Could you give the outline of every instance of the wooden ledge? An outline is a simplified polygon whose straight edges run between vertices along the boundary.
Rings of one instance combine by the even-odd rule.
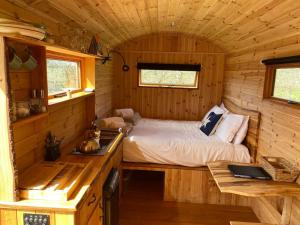
[[[67,96],[57,98],[49,99],[48,101],[48,105],[50,106],[61,103],[74,100],[75,99],[81,98],[83,97],[87,97],[91,96],[95,94],[94,92],[80,92],[72,94],[72,98],[68,98]]]
[[[232,225],[275,225],[273,224],[261,223],[247,222],[232,221],[229,223]]]
[[[125,170],[134,170],[153,171],[164,171],[168,169],[172,169],[191,170],[196,170],[201,171],[206,170],[207,172],[208,168],[206,166],[198,167],[190,167],[175,165],[161,164],[151,163],[147,163],[129,162],[124,162],[123,160],[122,165],[122,169]]]
[[[23,119],[18,120],[12,123],[13,128],[15,128],[23,126],[29,123],[31,123],[38,120],[42,119],[48,116],[48,112],[44,112],[46,113],[42,113],[35,115],[33,115]]]
[[[209,169],[218,187],[222,193],[228,193],[240,195],[250,197],[277,196],[288,197],[286,196],[296,197],[300,197],[300,185],[296,183],[280,182],[269,180],[248,179],[244,178],[240,178],[234,177],[228,168],[228,164],[250,165],[254,165],[256,164],[236,163],[225,161],[214,162],[208,163]]]

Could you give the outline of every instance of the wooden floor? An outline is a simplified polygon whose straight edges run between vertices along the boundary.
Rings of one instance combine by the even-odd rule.
[[[221,206],[183,203],[166,202],[162,201],[163,195],[163,174],[156,172],[131,172],[126,176],[123,198],[122,196],[120,207],[120,220],[119,225],[230,225],[229,221],[259,222],[258,220],[250,208],[244,207]]]

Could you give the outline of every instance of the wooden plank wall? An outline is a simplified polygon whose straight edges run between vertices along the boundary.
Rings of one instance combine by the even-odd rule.
[[[144,117],[166,119],[191,120],[198,120],[202,118],[203,114],[207,112],[209,108],[215,104],[220,103],[221,99],[223,82],[224,62],[225,57],[222,49],[206,41],[193,36],[186,35],[175,33],[160,33],[140,37],[127,42],[116,48],[117,50],[122,52],[130,69],[127,73],[121,70],[123,64],[122,60],[118,55],[114,55],[114,77],[116,86],[114,98],[114,107],[117,108],[131,107],[138,112]],[[155,88],[145,87],[138,87],[138,71],[136,67],[137,62],[193,64],[201,63],[202,67],[199,77],[199,89],[194,89]]]
[[[287,38],[277,40],[266,44],[254,46],[229,54],[226,61],[224,83],[224,96],[230,99],[236,103],[244,107],[261,111],[262,115],[258,148],[258,153],[263,155],[282,156],[300,166],[300,114],[298,105],[296,107],[275,103],[267,100],[263,100],[263,88],[265,72],[265,66],[260,63],[261,59],[276,57],[298,55],[300,54],[300,35],[294,35]],[[270,207],[263,201],[256,200],[253,209],[260,215],[262,220],[266,222],[273,222],[271,217],[265,216],[269,213],[259,213],[259,211],[267,210]],[[299,224],[300,218],[300,200],[293,202],[292,221],[292,225]],[[269,199],[272,204],[281,210],[282,206],[280,199]]]
[[[44,159],[45,152],[44,148],[46,135],[50,131],[60,139],[64,138],[61,146],[65,146],[79,137],[84,131],[88,125],[86,121],[86,109],[87,99],[81,99],[76,99],[56,105],[49,106],[48,111],[49,111],[49,115],[39,120],[29,123],[14,126],[13,131],[15,151],[16,153],[16,163],[18,171],[21,172],[37,161]]]
[[[106,117],[110,116],[112,112],[113,106],[113,96],[114,86],[113,69],[113,65],[112,61],[108,61],[104,66],[100,60],[97,60],[96,63],[96,88],[95,86],[96,92],[96,104],[95,111],[96,109],[96,114],[99,118]]]

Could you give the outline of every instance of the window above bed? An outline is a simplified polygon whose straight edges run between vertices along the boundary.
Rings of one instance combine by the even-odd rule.
[[[198,77],[201,67],[200,65],[178,64],[165,64],[143,63],[138,63],[137,67],[139,70],[139,86],[144,87],[156,87],[179,88],[198,88]]]
[[[294,56],[292,57],[288,57],[275,59],[265,60],[263,62],[266,66],[266,73],[264,93],[264,98],[272,99],[277,100],[284,102],[291,103],[300,103],[300,56]]]

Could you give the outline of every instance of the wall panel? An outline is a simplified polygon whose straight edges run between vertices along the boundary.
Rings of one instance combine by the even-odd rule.
[[[258,153],[263,155],[276,156],[281,156],[300,166],[300,107],[276,103],[267,100],[263,100],[263,91],[265,71],[265,66],[259,62],[263,59],[284,56],[300,55],[300,35],[295,35],[290,37],[272,42],[262,45],[253,47],[249,46],[246,50],[236,52],[229,54],[226,60],[224,82],[224,96],[244,107],[261,111],[262,115],[258,148]],[[292,224],[296,225],[300,218],[299,210],[300,200],[294,202],[292,216]],[[261,208],[261,207],[268,208],[263,201],[256,201],[254,210]],[[272,199],[271,203],[276,205],[281,203],[279,199]]]
[[[21,125],[14,126],[13,130],[15,150],[16,152],[16,165],[19,172],[23,171],[34,163],[44,159],[45,153],[44,144],[45,146],[45,139],[49,131],[50,131],[60,139],[63,138],[62,147],[67,145],[82,135],[82,134],[88,125],[86,122],[86,99],[76,99],[60,104],[49,106],[49,114],[48,116],[37,121]]]
[[[198,39],[197,37],[178,34],[163,33],[144,36],[125,43],[118,47],[117,50],[121,51],[124,56],[127,63],[131,69],[127,72],[122,72],[122,60],[118,55],[114,55],[114,72],[116,88],[114,98],[114,108],[130,107],[139,112],[144,117],[166,119],[191,120],[198,120],[202,118],[203,114],[207,112],[209,108],[215,104],[220,103],[222,94],[224,62],[225,57],[221,49],[204,40]],[[138,71],[135,65],[139,62],[167,63],[188,64],[196,64],[200,63],[202,67],[199,77],[199,82],[198,89],[161,88],[145,87],[138,87]]]
[[[112,111],[113,105],[113,92],[114,88],[113,71],[113,65],[112,61],[108,61],[104,66],[100,60],[96,60],[96,94],[95,92],[96,99],[96,114],[99,118],[104,117],[110,116]]]

